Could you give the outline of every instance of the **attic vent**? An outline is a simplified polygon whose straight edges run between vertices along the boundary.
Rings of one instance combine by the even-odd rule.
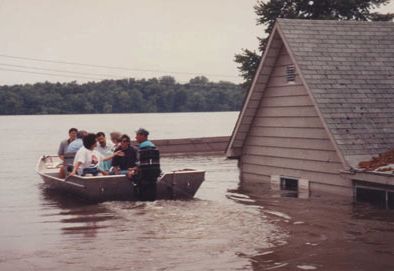
[[[286,68],[286,75],[287,81],[288,83],[295,82],[295,75],[296,77],[295,70],[295,66],[293,65],[287,65]]]

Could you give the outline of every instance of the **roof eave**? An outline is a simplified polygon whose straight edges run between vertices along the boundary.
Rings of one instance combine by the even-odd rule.
[[[230,140],[226,149],[226,157],[236,159],[241,156],[242,146],[234,148],[233,145],[243,119],[244,119],[246,110],[252,95],[254,89],[258,80],[259,75],[263,68],[266,61],[265,61],[267,57],[273,40],[278,28],[278,23],[276,22],[270,35],[266,48],[259,64],[259,66],[255,74],[251,85],[248,91],[248,93],[244,102],[236,123],[231,136]]]

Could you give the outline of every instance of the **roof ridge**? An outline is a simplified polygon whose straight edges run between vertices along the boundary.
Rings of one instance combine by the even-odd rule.
[[[278,23],[287,22],[285,23],[294,22],[316,23],[319,24],[319,23],[323,23],[328,24],[326,23],[343,24],[372,24],[370,25],[377,24],[385,24],[394,25],[394,21],[369,21],[351,20],[353,19],[348,20],[344,20],[324,19],[298,19],[282,18],[278,18],[276,19]]]

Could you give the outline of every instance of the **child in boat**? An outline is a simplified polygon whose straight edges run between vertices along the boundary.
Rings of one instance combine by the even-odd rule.
[[[75,156],[74,161],[74,167],[70,175],[71,176],[78,174],[79,175],[84,176],[88,174],[95,176],[103,172],[98,168],[99,162],[109,160],[116,156],[122,156],[124,155],[120,150],[111,155],[107,157],[103,157],[99,152],[95,150],[96,146],[97,146],[96,135],[90,132],[86,137],[83,138],[83,147],[79,149]]]

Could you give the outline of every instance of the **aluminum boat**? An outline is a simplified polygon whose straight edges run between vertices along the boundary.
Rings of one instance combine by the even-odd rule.
[[[63,178],[59,178],[59,169],[62,164],[62,160],[57,156],[42,156],[37,163],[36,171],[41,177],[45,184],[46,188],[60,191],[70,193],[87,200],[94,201],[123,200],[137,200],[136,187],[134,183],[124,175],[80,176],[76,175]],[[164,173],[157,179],[157,199],[192,199],[204,180],[205,176],[205,171],[192,169],[183,169]]]

